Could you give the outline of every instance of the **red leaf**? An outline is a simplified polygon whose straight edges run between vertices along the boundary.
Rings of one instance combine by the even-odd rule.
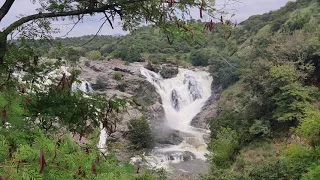
[[[33,99],[29,98],[26,98],[25,103],[26,101],[26,103],[31,101]]]
[[[6,110],[4,108],[2,111],[2,124],[4,125],[6,122]]]
[[[24,94],[25,93],[25,89],[23,88],[21,88],[21,93]]]
[[[43,171],[45,166],[46,166],[46,162],[45,162],[43,149],[41,149],[40,152],[40,175]]]
[[[92,162],[92,166],[91,167],[93,175],[94,174],[96,174],[96,166],[93,160]]]
[[[80,166],[78,169],[78,174],[79,176],[82,172],[82,168]]]

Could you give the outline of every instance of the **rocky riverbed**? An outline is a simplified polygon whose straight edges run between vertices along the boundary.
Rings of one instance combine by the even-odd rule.
[[[110,140],[117,142],[126,142],[125,137],[127,130],[127,122],[133,119],[137,119],[143,117],[149,121],[152,128],[155,139],[155,147],[164,147],[172,145],[179,145],[183,140],[181,132],[167,127],[164,123],[165,115],[160,96],[153,85],[147,81],[145,77],[141,75],[140,68],[149,66],[145,63],[135,63],[127,64],[124,62],[119,60],[97,61],[89,61],[84,58],[82,58],[77,68],[81,72],[79,76],[80,80],[84,80],[89,82],[96,93],[106,94],[109,97],[115,96],[125,98],[130,98],[134,103],[134,105],[127,104],[127,113],[122,113],[122,120],[116,132],[110,135]],[[213,93],[203,107],[201,112],[196,115],[191,122],[191,125],[197,128],[208,129],[208,126],[206,122],[208,118],[213,118],[216,114],[216,101],[218,97],[215,93]],[[197,159],[191,158],[195,155],[190,154],[190,158],[183,158],[183,161],[190,161],[189,165],[194,163],[191,162],[198,162],[201,171],[188,168],[188,165],[174,164],[177,166],[175,174],[186,175],[191,177],[197,172],[205,172],[207,169],[207,164],[199,163]],[[125,160],[134,154],[131,152],[120,152],[119,160]],[[187,150],[183,157],[189,157]],[[159,69],[162,67],[155,67],[155,69]]]

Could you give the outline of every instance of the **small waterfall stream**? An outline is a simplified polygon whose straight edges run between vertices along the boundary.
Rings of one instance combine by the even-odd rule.
[[[211,95],[211,88],[212,78],[207,72],[201,71],[193,71],[185,69],[179,69],[179,72],[176,77],[169,79],[164,79],[158,74],[142,67],[141,73],[156,89],[156,91],[160,94],[162,101],[162,105],[164,109],[166,117],[166,124],[170,129],[178,130],[184,139],[180,145],[171,145],[163,148],[155,148],[146,158],[150,166],[161,167],[168,167],[169,164],[176,163],[196,159],[205,160],[205,155],[207,152],[207,146],[202,135],[209,133],[208,130],[200,129],[189,126],[192,120],[201,110],[205,103]]]
[[[86,81],[83,81],[79,82],[74,82],[71,87],[71,91],[74,92],[78,91],[78,90],[83,92],[85,97],[89,97],[88,96],[87,94],[93,92],[93,90],[90,83]],[[105,153],[106,151],[106,146],[108,135],[106,130],[103,126],[101,122],[100,127],[101,131],[100,129],[99,141],[97,145],[97,146],[101,152]]]

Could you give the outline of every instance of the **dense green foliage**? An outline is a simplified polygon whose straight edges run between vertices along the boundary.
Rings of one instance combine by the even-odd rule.
[[[178,71],[178,68],[163,67],[160,71],[159,73],[162,77],[166,79],[175,77],[178,73],[179,69]]]
[[[67,59],[67,66],[76,66],[79,61],[80,57],[86,56],[89,60],[101,60],[105,57],[116,57],[131,62],[144,60],[142,47],[131,42],[138,42],[138,39],[128,39],[120,43],[121,38],[107,36],[101,39],[108,41],[93,41],[93,35],[79,38],[68,38],[79,42],[66,41],[60,44],[59,40],[51,41],[53,33],[60,31],[51,26],[51,21],[69,19],[76,26],[83,18],[99,14],[103,15],[102,26],[106,23],[113,28],[114,19],[120,18],[124,30],[134,30],[142,23],[150,23],[160,29],[156,29],[163,34],[161,35],[171,42],[175,36],[192,41],[195,34],[203,33],[202,28],[192,27],[185,21],[191,17],[190,9],[196,8],[213,18],[214,2],[208,0],[175,2],[151,0],[147,1],[97,0],[93,1],[73,0],[69,1],[53,0],[33,0],[26,3],[37,4],[37,9],[30,11],[36,14],[14,15],[18,19],[10,19],[11,23],[0,30],[0,108],[1,114],[0,135],[1,139],[0,154],[0,179],[128,179],[165,179],[162,173],[150,171],[137,175],[132,166],[123,162],[119,163],[110,151],[108,156],[102,150],[97,148],[97,141],[99,125],[106,129],[109,136],[117,130],[117,123],[122,120],[116,116],[121,114],[127,104],[126,100],[114,97],[110,98],[92,93],[84,93],[74,89],[81,86],[88,89],[88,84],[80,84],[77,79],[78,74],[74,70],[71,74],[59,68],[66,62],[62,59]],[[137,129],[145,134],[131,133],[135,140],[141,140],[145,139],[142,135],[150,133],[149,124],[144,121],[140,121],[130,129]],[[8,11],[20,2],[12,0],[1,1],[0,10],[0,21],[8,17]],[[103,78],[97,80],[97,89],[107,88]],[[148,147],[148,142],[134,142],[141,147]],[[115,74],[115,79],[121,81],[123,75]],[[153,46],[162,51],[163,47],[158,44]],[[99,45],[92,47],[89,43],[94,42]],[[86,61],[85,66],[90,67],[90,63]],[[126,87],[122,85],[118,88],[122,90]],[[164,52],[173,52],[171,49]],[[66,36],[71,32],[73,28],[66,34]],[[46,56],[50,59],[41,58]],[[123,46],[114,46],[120,44]]]
[[[128,135],[130,140],[133,145],[138,149],[144,148],[148,148],[152,147],[153,143],[153,137],[151,129],[149,124],[148,121],[143,118],[139,119],[137,119],[131,120],[128,124],[128,130],[129,128]]]
[[[226,54],[224,59],[229,62],[230,67],[219,67],[219,63],[213,63],[210,68],[214,77],[224,90],[220,96],[218,116],[211,121],[211,138],[209,158],[212,165],[212,173],[213,179],[318,179],[319,155],[319,106],[319,70],[320,24],[318,15],[320,11],[320,5],[318,1],[310,0],[298,0],[294,2],[290,2],[284,7],[279,10],[258,16],[254,16],[241,23],[241,27],[236,29],[232,38],[240,47],[231,57]],[[259,148],[263,148],[262,153]]]

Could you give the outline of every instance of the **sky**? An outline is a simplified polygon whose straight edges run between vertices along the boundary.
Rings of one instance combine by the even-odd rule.
[[[285,5],[289,0],[238,0],[241,2],[235,4],[229,5],[226,9],[228,12],[236,14],[233,18],[234,21],[240,22],[244,20],[253,15],[262,14],[268,12],[272,10],[276,10]],[[69,37],[80,36],[94,34],[98,31],[102,22],[99,16],[90,17],[89,16],[84,18],[83,23],[79,23],[68,35],[67,32],[73,27],[72,21],[67,20],[63,21],[55,21],[52,23],[53,27],[60,29],[60,33],[53,36],[58,37],[67,35]],[[37,5],[32,4],[30,0],[16,0],[6,17],[0,22],[0,30],[7,26],[11,23],[18,19],[17,17],[21,15],[27,15],[34,14],[37,7]],[[121,24],[119,24],[120,20],[116,19],[113,29],[106,23],[101,30],[99,34],[103,35],[126,34],[129,33],[122,31]],[[199,10],[195,10],[192,13],[194,19],[199,19]],[[225,4],[226,0],[218,0],[217,5]],[[0,0],[0,7],[4,1],[5,0]]]

